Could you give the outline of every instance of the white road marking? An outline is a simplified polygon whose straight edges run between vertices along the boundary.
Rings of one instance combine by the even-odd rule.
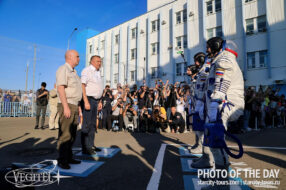
[[[176,146],[191,146],[188,144],[175,144],[177,143],[168,144],[162,143],[157,157],[156,160],[152,175],[147,187],[147,190],[156,190],[158,189],[161,176],[163,163],[165,152],[166,147],[167,145]],[[273,149],[282,150],[286,150],[286,147],[273,147],[247,146],[243,146],[244,149],[249,149],[253,148],[262,149]],[[248,165],[243,163],[245,162],[239,162],[241,163],[236,163],[237,166],[239,166]],[[239,168],[243,170],[248,170],[253,168],[247,168],[233,167],[237,169]],[[269,187],[269,186],[265,188],[275,188],[275,186]],[[227,146],[230,147],[238,147],[236,146]]]
[[[163,163],[165,152],[165,151],[167,144],[162,144],[159,151],[158,155],[156,159],[155,166],[153,170],[153,174],[152,174],[151,178],[147,187],[147,190],[156,190],[158,189],[161,176]]]

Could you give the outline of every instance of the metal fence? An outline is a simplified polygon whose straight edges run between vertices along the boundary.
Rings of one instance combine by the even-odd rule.
[[[32,117],[36,115],[36,105],[35,103],[29,104],[25,104],[21,102],[0,102],[0,117]],[[49,113],[49,106],[47,106],[47,112],[46,114],[48,117]]]

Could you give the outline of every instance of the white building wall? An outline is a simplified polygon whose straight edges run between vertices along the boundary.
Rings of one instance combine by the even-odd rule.
[[[160,7],[176,0],[147,0],[147,10],[148,12]]]
[[[169,79],[171,83],[174,76],[176,81],[188,80],[186,76],[175,76],[176,72],[175,64],[184,62],[182,57],[177,54],[176,43],[176,37],[186,35],[188,39],[188,46],[184,51],[185,56],[188,61],[188,65],[193,64],[193,55],[200,51],[205,51],[205,43],[207,39],[206,29],[222,26],[224,38],[228,40],[232,40],[238,45],[238,62],[246,77],[245,85],[250,86],[269,85],[274,84],[276,80],[286,80],[286,53],[286,43],[285,0],[256,0],[246,3],[242,0],[222,0],[221,10],[207,15],[206,6],[207,0],[179,0],[175,1],[167,0],[161,1],[153,0],[148,0],[148,8],[149,12],[99,34],[87,40],[87,66],[91,55],[97,54],[105,58],[106,72],[105,81],[110,84],[114,79],[114,74],[119,73],[118,82],[131,84],[142,84],[143,79],[149,79],[150,85],[153,85],[156,79],[151,79],[151,67],[159,67],[159,77],[164,80]],[[250,69],[247,68],[246,56],[248,52],[258,52],[255,54],[256,65],[259,65],[259,56],[258,51],[268,50],[270,67]],[[269,26],[266,32],[258,33],[257,28],[257,16],[266,15]],[[244,35],[245,19],[254,18],[254,35]],[[187,22],[176,24],[176,12],[185,10],[183,9],[187,9]],[[160,19],[160,31],[151,32],[151,22]],[[114,35],[113,41],[116,35],[120,34],[121,27],[120,44],[113,43],[113,55],[111,51],[112,44],[111,40],[112,31]],[[152,56],[151,44],[159,41],[159,53]],[[139,29],[137,35],[138,40],[131,38],[131,30],[138,25]],[[131,60],[131,49],[137,48],[138,54],[137,59]],[[137,80],[131,81],[130,71],[137,71]],[[114,54],[120,54],[119,63],[115,64]],[[106,39],[106,47],[102,49],[102,40]],[[93,51],[89,51],[89,45],[92,45]],[[147,30],[147,20],[149,17],[149,27]],[[111,55],[113,58],[113,64],[111,67]],[[148,38],[150,42],[146,45]],[[128,35],[128,25],[130,30]]]

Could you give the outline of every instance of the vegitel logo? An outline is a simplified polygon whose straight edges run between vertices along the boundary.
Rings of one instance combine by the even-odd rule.
[[[57,160],[46,160],[39,163],[35,164],[34,164],[27,168],[22,168],[9,171],[5,176],[5,178],[9,183],[13,184],[17,187],[19,188],[30,187],[35,187],[48,185],[52,184],[56,182],[59,184],[61,178],[70,178],[71,176],[61,176],[59,170],[55,171],[57,164]]]

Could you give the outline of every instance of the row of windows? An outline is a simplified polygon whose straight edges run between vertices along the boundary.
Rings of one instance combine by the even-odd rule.
[[[266,16],[264,15],[262,16],[261,16],[254,18],[247,19],[245,20],[246,24],[246,35],[250,35],[255,33],[256,32],[265,32],[267,31],[266,24]]]
[[[177,63],[176,66],[176,76],[182,76],[186,74],[187,68],[187,64],[183,62],[184,63]],[[154,79],[159,77],[158,68],[159,67],[151,67],[151,79]],[[131,82],[134,82],[135,80],[135,71],[130,71],[130,76]],[[114,75],[114,83],[118,83],[118,73],[117,73],[115,74]]]
[[[263,68],[267,66],[267,50],[261,50],[263,51],[249,52],[247,54],[247,68],[250,69],[259,68]],[[256,60],[256,55],[258,56],[259,62],[257,61]]]
[[[130,71],[130,76],[131,82],[134,82],[135,80],[135,71]],[[118,82],[118,76],[119,76],[117,72],[115,75],[114,73],[114,80],[113,80],[116,85]]]

